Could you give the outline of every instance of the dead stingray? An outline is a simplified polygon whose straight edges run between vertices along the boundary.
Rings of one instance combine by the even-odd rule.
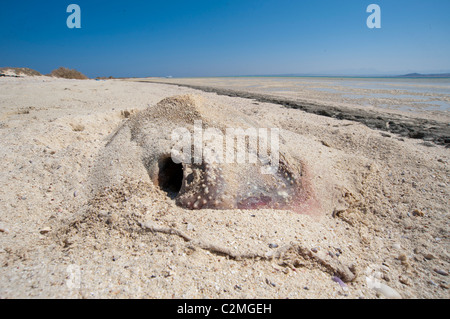
[[[302,160],[291,154],[290,148],[279,134],[277,154],[269,147],[268,136],[260,135],[255,145],[248,135],[240,146],[233,138],[231,144],[227,145],[227,129],[231,128],[257,132],[270,132],[271,137],[275,136],[275,130],[264,123],[258,123],[248,116],[229,107],[208,102],[200,96],[192,95],[165,98],[156,105],[134,114],[113,134],[106,147],[104,163],[109,162],[110,167],[104,166],[100,173],[108,177],[110,181],[124,178],[128,175],[135,177],[146,174],[153,184],[165,192],[173,199],[178,206],[188,209],[288,209],[307,214],[318,205],[311,186],[307,168]],[[229,152],[230,146],[234,157],[243,147],[248,149],[245,161],[225,161],[225,152]],[[180,140],[174,140],[174,132],[185,132],[184,141],[193,142],[183,149],[184,153],[180,156],[180,146]],[[201,142],[195,141],[195,134],[203,134]],[[202,148],[201,154],[195,147]],[[276,157],[276,164],[271,160]],[[214,136],[209,133],[216,132]]]

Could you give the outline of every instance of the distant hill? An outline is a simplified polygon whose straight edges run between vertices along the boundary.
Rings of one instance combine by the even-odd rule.
[[[450,73],[434,74],[427,74],[413,73],[409,73],[411,74],[401,75],[398,77],[415,78],[441,78],[450,77]]]
[[[5,76],[15,77],[24,76],[40,76],[43,75],[39,72],[35,70],[28,68],[5,67],[4,67],[0,67],[0,75]]]
[[[41,72],[28,68],[6,67],[0,67],[0,76],[7,77],[12,77],[33,76],[42,76]],[[72,79],[88,79],[88,77],[83,74],[75,69],[70,69],[61,67],[54,70],[49,74],[46,75],[48,76],[61,78]]]

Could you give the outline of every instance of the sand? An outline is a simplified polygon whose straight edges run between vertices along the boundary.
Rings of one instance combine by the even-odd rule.
[[[0,78],[0,183],[0,298],[347,298],[386,298],[395,296],[385,286],[392,288],[403,298],[448,298],[449,248],[449,150],[443,145],[370,128],[362,123],[313,114],[277,104],[165,84],[112,80],[105,81],[56,79],[44,77]],[[132,116],[167,97],[195,93],[208,100],[234,109],[258,121],[287,131],[287,142],[298,146],[297,152],[312,167],[313,185],[323,208],[316,214],[301,214],[287,210],[211,210],[187,210],[179,207],[138,168],[129,170],[125,160],[117,183],[102,184],[102,170],[108,159],[106,148],[114,133]]]

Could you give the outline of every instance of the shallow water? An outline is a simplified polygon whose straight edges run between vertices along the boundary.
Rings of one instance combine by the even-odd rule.
[[[254,77],[250,78],[233,78],[238,81],[233,83],[235,86],[239,81],[245,88],[270,93],[280,93],[297,94],[300,98],[307,91],[317,92],[325,97],[329,96],[333,98],[343,99],[347,102],[353,102],[363,106],[374,106],[386,108],[391,108],[406,111],[450,111],[450,78],[340,78],[318,77]]]
[[[398,111],[412,113],[424,118],[432,118],[444,121],[450,120],[450,78],[432,78],[356,77],[289,77],[264,76],[260,77],[215,77],[193,78],[176,78],[162,81],[158,78],[158,82],[168,82],[174,84],[183,84],[191,86],[210,87],[217,89],[225,89],[277,96],[299,101],[306,101],[327,104],[344,104],[348,106],[377,108],[381,111]]]

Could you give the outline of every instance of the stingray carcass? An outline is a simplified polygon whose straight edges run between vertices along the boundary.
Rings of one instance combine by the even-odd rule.
[[[107,146],[110,162],[116,166],[109,173],[111,178],[128,174],[133,175],[146,174],[154,185],[164,191],[181,207],[188,209],[257,209],[261,208],[305,210],[316,202],[309,180],[307,168],[302,160],[291,154],[277,127],[273,128],[268,124],[255,121],[250,117],[229,107],[212,103],[200,96],[192,95],[165,98],[156,105],[134,114],[123,124],[111,138]],[[228,132],[244,132],[243,138],[239,140],[238,135],[230,137]]]

